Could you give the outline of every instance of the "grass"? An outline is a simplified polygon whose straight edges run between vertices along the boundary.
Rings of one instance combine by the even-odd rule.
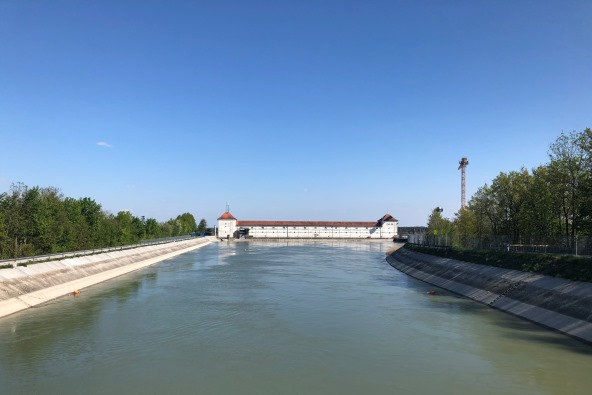
[[[26,267],[31,264],[38,263],[36,262],[20,262],[22,263],[18,263],[17,266],[21,266]]]
[[[535,273],[577,281],[592,282],[592,257],[583,257],[568,255],[559,255],[536,253],[525,253],[505,252],[474,250],[469,250],[454,248],[437,248],[423,247],[410,244],[406,244],[405,247],[410,250],[437,256],[468,262],[522,271]]]

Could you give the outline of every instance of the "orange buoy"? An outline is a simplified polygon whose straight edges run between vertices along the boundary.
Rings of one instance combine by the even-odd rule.
[[[80,293],[79,290],[74,290],[72,294],[74,295],[78,295]]]

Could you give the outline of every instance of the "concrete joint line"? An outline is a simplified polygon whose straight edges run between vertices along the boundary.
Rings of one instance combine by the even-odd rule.
[[[526,285],[528,281],[526,281],[534,276],[534,274],[530,274],[518,281],[514,282],[500,294],[490,302],[487,305],[492,306],[497,302],[504,297],[507,297],[509,294],[517,289],[522,287]]]

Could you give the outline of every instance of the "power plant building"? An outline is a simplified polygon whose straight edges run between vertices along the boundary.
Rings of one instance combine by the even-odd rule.
[[[388,213],[376,221],[368,222],[322,221],[286,221],[238,220],[227,211],[218,218],[218,238],[255,238],[259,239],[270,238],[320,239],[392,239],[398,236],[398,221]]]

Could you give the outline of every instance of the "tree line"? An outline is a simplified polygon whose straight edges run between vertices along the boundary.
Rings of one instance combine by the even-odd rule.
[[[592,130],[588,128],[581,132],[562,133],[550,146],[548,152],[548,162],[529,171],[525,167],[515,171],[501,172],[490,184],[486,184],[479,188],[469,201],[466,208],[460,210],[452,221],[443,217],[440,210],[436,209],[429,215],[427,236],[440,241],[445,237],[449,240],[448,244],[466,248],[488,248],[496,244],[527,244],[531,245],[544,244],[562,245],[565,250],[574,252],[578,243],[592,235]]]
[[[195,232],[205,232],[207,224],[203,218],[197,226],[194,216],[188,212],[160,223],[154,218],[137,217],[128,211],[120,211],[115,215],[104,210],[99,203],[88,197],[76,199],[64,196],[57,188],[28,187],[22,183],[11,184],[10,192],[0,194],[0,259],[6,259],[46,254],[134,244],[146,239],[189,235]]]

